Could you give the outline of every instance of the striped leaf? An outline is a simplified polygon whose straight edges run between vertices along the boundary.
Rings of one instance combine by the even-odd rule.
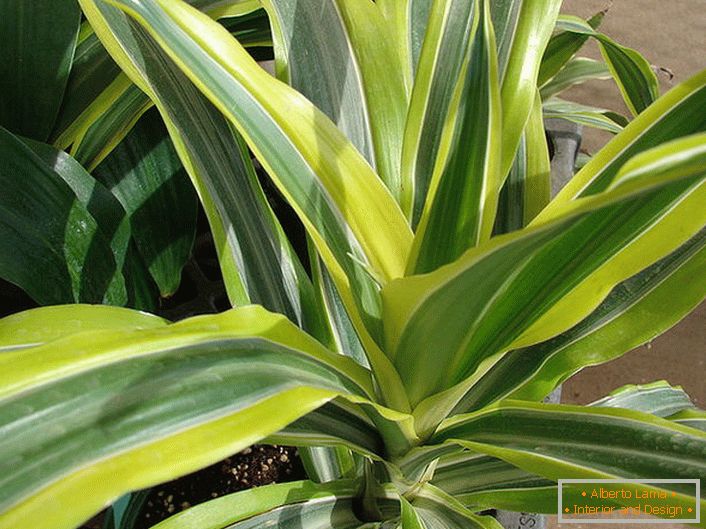
[[[544,52],[552,33],[562,0],[524,0],[519,8],[515,30],[511,42],[506,66],[502,80],[502,88],[501,97],[503,113],[502,132],[503,136],[501,173],[503,177],[508,174],[513,163],[526,123],[530,116],[535,100],[539,70]]]
[[[669,417],[669,419],[677,423],[706,432],[706,412],[702,410],[692,408],[683,410]]]
[[[498,210],[495,218],[494,235],[512,232],[529,224],[549,202],[551,194],[551,169],[546,135],[544,125],[541,101],[538,94],[524,132],[513,165],[498,197]]]
[[[676,86],[636,118],[619,134],[614,138],[582,168],[549,206],[550,210],[574,198],[594,194],[606,189],[620,169],[628,160],[639,153],[668,141],[706,130],[706,117],[698,110],[706,106],[706,70]]]
[[[151,65],[160,72],[167,68],[179,81],[171,84],[171,90],[190,91],[189,103],[203,101],[190,81],[194,81],[235,126],[303,221],[337,284],[357,329],[381,341],[379,285],[402,275],[411,237],[409,227],[394,200],[363,158],[328,119],[300,94],[273,79],[258,66],[224,28],[180,1],[157,2],[153,0],[120,2],[123,7],[136,10],[142,20],[150,20],[149,31],[160,37],[164,49],[158,48],[154,40],[112,7],[83,0],[82,4],[94,27],[101,27],[99,34],[124,69],[142,78],[131,58],[123,56],[103,17],[110,17],[111,32],[120,32],[130,41],[137,35],[158,65]],[[403,394],[387,361],[368,335],[366,349],[377,374],[386,380],[380,387],[404,409]],[[212,115],[211,120],[222,119],[204,101],[192,116]],[[190,152],[189,157],[202,152],[222,153],[209,139],[209,145]],[[177,98],[161,96],[161,106],[186,102]],[[166,53],[177,58],[184,74],[175,70]],[[168,114],[167,123],[170,129],[182,113]],[[215,200],[223,193],[202,193],[202,199]],[[174,140],[183,159],[183,140]],[[180,63],[185,56],[191,58],[188,65]],[[282,272],[279,266],[275,271],[278,282]],[[185,166],[188,170],[195,164],[186,160]],[[202,134],[189,136],[204,141]],[[193,125],[190,121],[182,126],[190,129]],[[203,85],[202,76],[209,81]]]
[[[89,170],[94,170],[120,143],[128,134],[146,111],[154,105],[146,94],[121,74],[110,84],[68,128],[66,137],[60,137],[56,144],[60,145],[70,142],[70,153]]]
[[[581,49],[588,39],[589,35],[582,33],[578,33],[567,31],[558,31],[551,38],[546,48],[540,67],[538,82],[538,86],[542,87],[548,83],[563,69],[571,62],[577,52]],[[607,11],[603,10],[584,22],[589,26],[595,30],[600,26]]]
[[[476,409],[500,398],[510,395],[514,398],[526,400],[539,400],[547,395],[560,383],[587,366],[600,364],[616,358],[662,333],[675,324],[706,298],[706,279],[702,279],[701,271],[706,265],[706,229],[700,232],[674,252],[638,274],[616,286],[598,308],[575,327],[546,342],[511,352],[497,363],[468,393],[456,410],[461,411]]]
[[[90,18],[95,16],[93,26],[106,31],[109,47],[140,37],[132,56],[119,55],[115,57],[125,70],[136,69],[133,81],[150,94],[157,103],[182,162],[192,180],[206,211],[215,241],[225,282],[231,302],[238,305],[256,302],[284,314],[313,332],[318,330],[320,322],[314,310],[312,287],[265,199],[257,179],[245,144],[218,111],[159,49],[154,41],[138,28],[129,28],[130,21],[121,11],[106,5],[84,5]],[[108,36],[108,27],[114,32]]]
[[[301,1],[297,0],[267,0],[265,4],[274,25],[277,76],[308,98],[336,124],[378,173],[394,197],[399,201],[403,184],[400,176],[399,161],[402,131],[406,109],[406,90],[400,59],[392,31],[389,39],[379,39],[379,35],[392,29],[385,19],[384,6],[366,2],[351,3],[338,0]]]
[[[407,16],[408,28],[407,33],[410,62],[410,66],[413,73],[413,78],[416,77],[416,73],[426,32],[433,3],[429,0],[408,0],[407,5]]]
[[[700,203],[704,190],[706,136],[700,135],[663,146],[635,159],[609,191],[566,205],[561,215],[544,219],[544,212],[526,229],[495,239],[468,252],[455,262],[430,274],[395,281],[384,290],[388,345],[414,405],[433,393],[465,380],[457,389],[462,393],[485,372],[508,350],[540,342],[573,326],[593,311],[614,286],[674,251],[702,228],[706,222]],[[432,414],[443,413],[444,406],[430,401],[423,407]],[[434,368],[440,364],[448,366],[443,372]]]
[[[467,0],[447,0],[431,4],[426,15],[415,12],[422,9],[419,2],[412,2],[409,9],[414,9],[413,16],[426,18],[427,28],[423,46],[420,51],[407,118],[402,154],[402,173],[412,175],[411,189],[407,189],[402,201],[402,208],[412,220],[413,227],[418,224],[428,192],[437,158],[446,156],[442,151],[442,134],[455,112],[458,101],[453,101],[463,66],[469,57],[467,48],[472,34],[474,2]]]
[[[90,170],[96,167],[129,132],[143,113],[154,104],[147,95],[134,85],[122,74],[89,26],[85,24],[90,30],[82,30],[82,34],[89,33],[80,42],[58,123],[53,134],[55,146],[64,149],[71,147],[71,154]],[[267,18],[261,9],[256,12],[222,20],[223,25],[243,42],[243,46],[272,46]],[[246,3],[233,0],[224,3],[217,0],[204,0],[193,2],[212,17],[233,16],[231,12],[250,11],[252,5],[246,9]]]
[[[633,49],[622,46],[604,34],[595,31],[593,27],[585,21],[577,17],[568,15],[563,15],[558,19],[557,28],[567,32],[591,36],[597,40],[603,57],[619,88],[626,104],[633,114],[637,115],[653,103],[659,96],[659,85],[656,76],[649,63],[642,55]]]
[[[610,71],[603,62],[583,57],[579,57],[571,60],[553,77],[546,83],[541,85],[540,92],[543,99],[547,99],[558,94],[571,87],[593,80],[605,80],[611,77]]]
[[[114,80],[119,75],[120,70],[105,50],[88,22],[84,22],[81,27],[72,64],[60,110],[52,134],[52,142],[62,149],[69,146],[62,137],[66,134],[71,125]]]
[[[334,0],[346,27],[362,78],[375,152],[375,169],[398,204],[403,201],[402,194],[412,185],[410,176],[400,170],[400,162],[408,103],[408,86],[406,56],[401,50],[406,50],[406,40],[401,32],[401,22],[399,15],[401,2],[386,0],[378,2],[351,2],[347,0]]]
[[[545,118],[558,118],[567,120],[585,126],[605,130],[614,134],[622,131],[624,127],[625,122],[621,116],[611,111],[605,109],[593,107],[555,98],[551,98],[543,103],[543,114]]]
[[[298,527],[328,528],[359,527],[360,523],[354,516],[353,503],[359,484],[349,481],[344,481],[321,485],[305,481],[289,483],[275,484],[246,490],[209,501],[177,514],[156,525],[152,529],[241,529],[267,526],[284,529]]]
[[[305,96],[334,122],[373,167],[376,165],[370,110],[367,104],[361,69],[356,56],[346,24],[334,0],[307,1],[291,0],[266,0],[265,6],[272,21],[277,77],[290,85]]]
[[[591,403],[590,406],[628,409],[650,414],[660,417],[670,417],[684,410],[695,408],[694,404],[682,388],[678,386],[674,387],[665,381],[659,381],[644,385],[630,385],[624,386],[612,392],[608,396]]]
[[[476,3],[474,18],[477,22],[463,74],[464,80],[453,131],[448,147],[448,158],[433,176],[408,264],[408,273],[424,273],[433,270],[456,259],[466,250],[490,238],[497,208],[497,197],[501,186],[500,171],[500,128],[501,116],[496,49],[488,2]]]
[[[198,317],[165,327],[137,330],[114,329],[82,332],[42,345],[7,352],[0,356],[0,414],[3,460],[0,494],[0,525],[8,527],[71,528],[124,492],[157,484],[206,466],[276,431],[340,394],[363,399],[373,391],[369,373],[344,357],[329,352],[282,317],[252,306],[213,316]],[[90,487],[91,495],[81,494]]]
[[[454,529],[463,528],[502,529],[500,523],[491,516],[483,516],[475,514],[466,508],[457,500],[442,490],[430,484],[424,484],[417,493],[411,504],[420,524],[415,526],[403,525],[404,529],[417,529]]]
[[[556,513],[557,488],[554,482],[530,473],[502,460],[468,451],[457,454],[446,456],[440,459],[436,467],[432,483],[454,497],[463,504],[477,510],[488,508],[497,508],[516,511]]]
[[[611,408],[589,408],[577,406],[542,404],[517,401],[506,401],[476,413],[448,420],[433,437],[432,442],[453,442],[475,451],[502,459],[526,471],[552,480],[571,478],[662,478],[666,475],[676,478],[706,479],[706,433],[640,412]],[[635,485],[635,490],[667,489],[676,493],[673,500],[684,508],[694,505],[693,488],[679,484],[649,485]],[[701,500],[701,508],[706,502]]]
[[[15,133],[41,141],[46,141],[57,117],[69,75],[78,37],[81,15],[76,0],[5,0],[0,6],[0,47],[3,51],[0,60],[0,125]]]

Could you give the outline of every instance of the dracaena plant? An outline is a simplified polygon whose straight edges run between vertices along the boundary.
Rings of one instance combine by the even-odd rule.
[[[560,478],[706,478],[706,418],[681,390],[665,383],[627,388],[588,407],[541,403],[557,385],[584,367],[610,360],[670,327],[706,297],[706,117],[706,72],[657,97],[656,79],[644,59],[596,31],[597,22],[558,16],[559,0],[363,0],[285,1],[79,0],[88,25],[123,72],[110,93],[81,114],[56,146],[82,145],[98,109],[110,109],[130,89],[157,108],[208,216],[233,310],[171,323],[145,313],[109,306],[65,305],[37,309],[0,319],[0,528],[72,528],[121,495],[194,471],[262,439],[318,449],[304,452],[313,481],[266,486],[204,503],[160,523],[160,529],[261,527],[404,528],[498,527],[496,520],[480,513],[489,508],[553,513]],[[618,134],[550,201],[548,150],[541,117],[561,87],[603,71],[571,58],[589,36],[599,39],[608,66],[636,117],[629,123],[595,109],[559,108],[569,119],[607,123]],[[212,19],[228,12],[241,15],[262,5],[269,19],[278,80],[262,70],[228,29]],[[251,152],[307,229],[310,262],[305,268],[267,202],[254,169]],[[675,503],[693,507],[691,492],[674,484]],[[99,121],[103,136],[117,143],[122,133]],[[85,159],[97,161],[103,148]]]

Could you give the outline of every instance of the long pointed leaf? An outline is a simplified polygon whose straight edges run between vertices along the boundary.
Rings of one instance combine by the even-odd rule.
[[[673,143],[638,157],[611,191],[572,203],[563,209],[563,214],[543,223],[538,216],[529,228],[501,237],[466,253],[457,261],[430,274],[395,281],[384,292],[388,317],[388,344],[414,403],[475,373],[480,374],[492,366],[506,350],[540,342],[573,326],[593,311],[614,286],[672,252],[702,228],[706,222],[699,200],[706,190],[702,180],[706,175],[703,160],[706,138],[701,135]],[[435,368],[441,363],[450,367],[443,372]],[[429,412],[437,407],[429,402]],[[537,279],[546,273],[546,280]]]
[[[500,172],[501,136],[500,131],[501,115],[496,49],[488,2],[476,3],[477,28],[469,51],[470,56],[453,135],[446,165],[433,177],[407,269],[415,273],[426,273],[454,260],[466,250],[491,237],[497,206],[497,198],[501,185]]]
[[[596,32],[590,24],[577,17],[562,14],[556,26],[565,31],[591,36],[597,40],[603,56],[623,96],[625,103],[634,115],[639,114],[659,97],[659,85],[655,74],[647,60],[635,50],[620,45],[602,33]]]
[[[319,527],[322,520],[329,519],[331,525],[327,526],[338,529],[342,520],[356,520],[352,504],[358,489],[357,482],[343,481],[322,485],[304,481],[276,484],[246,490],[207,502],[177,514],[156,525],[153,529],[243,529],[247,527],[257,527],[270,526],[285,528],[290,527]]]
[[[214,237],[229,297],[234,304],[261,303],[269,308],[283,313],[313,332],[318,328],[319,322],[308,300],[312,294],[311,286],[267,203],[258,182],[244,142],[231,129],[229,124],[139,27],[131,28],[129,19],[119,10],[103,5],[85,4],[85,8],[108,48],[116,52],[116,58],[123,68],[131,72],[134,81],[156,100],[182,162],[189,173],[206,210]],[[131,57],[117,51],[118,43],[133,42],[135,51]]]
[[[508,57],[507,68],[502,79],[503,138],[501,175],[507,175],[512,165],[526,123],[529,118],[535,99],[538,75],[543,53],[551,36],[561,3],[559,0],[524,0],[521,5],[517,20],[517,25]]]
[[[273,36],[275,41],[275,60],[277,76],[303,94],[333,121],[364,156],[371,165],[375,168],[375,158],[369,110],[367,105],[360,68],[352,47],[350,35],[336,3],[330,0],[309,1],[285,0],[266,0],[265,4],[274,28]]]
[[[594,194],[606,189],[625,162],[637,154],[668,141],[706,130],[706,116],[700,111],[706,104],[706,69],[672,89],[636,118],[585,165],[562,191],[548,208],[551,210],[574,198]]]
[[[282,317],[255,307],[249,307],[210,317],[199,317],[159,329],[94,331],[75,334],[43,345],[1,354],[0,422],[4,433],[0,444],[5,455],[0,490],[0,525],[11,527],[28,524],[38,528],[70,528],[122,493],[170,479],[212,463],[277,430],[340,394],[364,398],[372,389],[368,373],[346,358],[329,352]],[[92,495],[78,494],[90,486]]]
[[[325,116],[300,95],[272,78],[260,68],[220,25],[180,1],[157,2],[148,0],[123,3],[153,21],[148,27],[158,35],[165,50],[235,125],[298,213],[311,235],[335,280],[358,329],[381,341],[379,284],[402,275],[411,239],[410,230],[398,207],[381,182],[357,151]],[[136,34],[160,60],[162,70],[168,57],[147,40],[149,36],[135,25],[130,30],[128,20],[117,21],[118,13],[101,2],[100,9],[89,0],[81,0],[88,17],[97,17],[93,27],[100,27],[100,20],[107,13],[118,27],[127,25],[125,38],[134,39]],[[386,380],[380,387],[404,409],[404,399],[394,372],[383,355],[375,350],[375,344],[369,336],[366,348],[377,373]],[[101,37],[123,67],[139,82],[141,75],[130,58],[126,58],[103,22]],[[307,134],[300,134],[302,122],[311,124]],[[170,104],[171,99],[164,98],[162,105]],[[188,65],[180,63],[185,58],[190,58]],[[170,120],[178,119],[179,115],[170,115]],[[209,80],[202,85],[201,76]],[[210,68],[219,63],[223,68]],[[188,170],[192,164],[184,163]]]
[[[417,225],[427,196],[437,158],[442,155],[442,132],[453,114],[453,97],[464,62],[468,57],[467,50],[473,23],[473,2],[469,0],[448,0],[434,3],[428,8],[425,23],[427,27],[423,46],[420,51],[407,119],[402,154],[402,173],[412,175],[412,187],[405,190],[402,201],[402,208],[412,220],[413,227]],[[409,9],[421,9],[418,2]]]
[[[647,414],[629,410],[529,403],[518,401],[507,401],[472,415],[458,417],[446,423],[433,439],[438,442],[444,441],[455,442],[475,451],[498,457],[529,472],[554,480],[562,478],[661,478],[666,474],[675,478],[706,479],[706,433]],[[685,509],[694,505],[693,490],[679,484],[650,486],[635,484],[635,490],[671,489],[677,494],[671,498]],[[706,502],[701,500],[702,509]]]

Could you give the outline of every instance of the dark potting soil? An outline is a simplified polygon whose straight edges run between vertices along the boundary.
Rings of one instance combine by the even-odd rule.
[[[255,445],[204,469],[158,486],[149,491],[133,529],[148,529],[163,520],[192,506],[235,492],[272,483],[280,483],[306,479],[306,475],[296,449],[292,447],[273,445]],[[79,529],[102,529],[104,518],[103,512],[85,524]]]
[[[307,478],[295,448],[275,445],[256,445],[218,463],[194,473],[153,488],[147,498],[134,529],[148,529],[159,522],[194,505],[242,490],[273,483],[292,481]]]

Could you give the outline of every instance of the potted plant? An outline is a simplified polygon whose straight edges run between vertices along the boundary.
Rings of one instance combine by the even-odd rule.
[[[706,418],[679,389],[665,384],[627,388],[592,407],[540,403],[543,397],[579,369],[612,359],[670,327],[705,297],[706,120],[699,118],[706,95],[705,72],[658,98],[646,64],[581,21],[563,18],[553,39],[560,1],[495,2],[454,0],[425,2],[263,2],[272,25],[277,74],[296,89],[265,73],[215,16],[245,14],[255,3],[166,0],[80,0],[89,25],[122,70],[104,97],[83,111],[84,129],[72,139],[121,136],[96,110],[125,109],[135,85],[156,106],[208,216],[233,310],[170,323],[157,316],[125,308],[84,304],[43,307],[0,319],[0,469],[0,527],[72,528],[121,495],[200,469],[260,440],[329,449],[311,455],[335,470],[326,482],[303,481],[255,488],[201,504],[160,523],[159,529],[247,527],[499,527],[486,508],[555,513],[558,478],[706,478]],[[559,74],[588,35],[598,39],[636,117],[550,201],[549,158],[542,121],[541,68],[550,64],[548,42],[560,42]],[[70,284],[99,301],[127,298],[129,282],[101,222],[88,223],[90,200],[70,202],[65,227],[79,217],[95,243],[71,253],[101,266]],[[261,188],[249,154],[253,154],[307,229],[309,273],[286,237]],[[7,136],[7,157],[31,179],[31,167],[42,167],[42,147]],[[694,498],[678,484],[671,491],[678,505],[694,507]]]

